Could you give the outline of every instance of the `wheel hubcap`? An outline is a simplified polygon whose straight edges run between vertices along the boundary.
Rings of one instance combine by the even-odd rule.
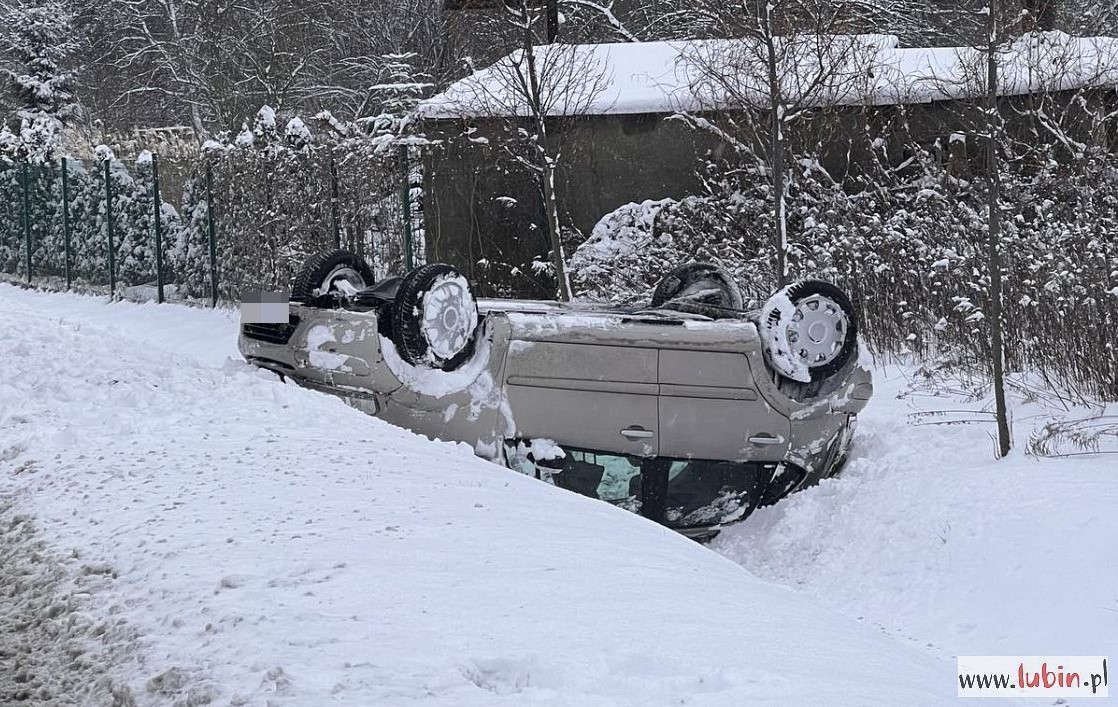
[[[445,279],[434,284],[423,297],[423,332],[431,352],[440,359],[447,360],[457,355],[464,349],[477,322],[477,313],[473,298],[464,280],[459,277]]]
[[[345,281],[358,290],[365,288],[366,284],[363,277],[354,268],[342,265],[335,268],[324,280],[320,289],[320,294],[327,294],[332,291],[339,291],[339,281]]]
[[[457,310],[453,308],[447,308],[442,317],[442,324],[445,329],[453,329],[459,320],[459,315]]]
[[[795,312],[787,328],[787,337],[794,353],[810,366],[824,365],[836,359],[841,351],[845,342],[849,322],[841,307],[833,300],[825,296],[817,294],[806,297],[797,303]]]

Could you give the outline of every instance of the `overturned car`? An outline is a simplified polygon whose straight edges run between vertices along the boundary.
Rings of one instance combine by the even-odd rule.
[[[375,283],[365,261],[338,249],[312,257],[295,280],[285,321],[242,324],[239,347],[246,360],[308,387],[339,395],[361,410],[429,437],[469,443],[481,456],[567,489],[615,504],[696,538],[712,537],[720,527],[838,471],[848,457],[857,415],[872,395],[871,375],[858,361],[857,319],[848,297],[828,282],[802,281],[776,292],[760,310],[745,311],[740,290],[725,272],[710,264],[688,263],[667,274],[646,306],[624,308],[542,301],[474,299],[468,281],[449,265],[429,264]]]

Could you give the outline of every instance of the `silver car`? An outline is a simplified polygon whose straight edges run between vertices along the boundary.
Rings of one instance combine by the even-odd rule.
[[[711,538],[722,525],[744,518],[756,508],[838,472],[850,448],[856,417],[872,395],[871,376],[858,360],[857,319],[848,297],[829,283],[805,280],[778,291],[759,311],[744,311],[740,291],[727,273],[710,264],[690,263],[664,277],[647,305],[629,308],[506,299],[474,300],[469,283],[450,265],[430,264],[374,284],[367,263],[341,249],[312,257],[299,275],[280,317],[261,322],[256,314],[243,320],[239,346],[246,360],[304,386],[338,395],[365,412],[432,438],[470,443],[478,455],[555,485],[626,508],[696,538]]]

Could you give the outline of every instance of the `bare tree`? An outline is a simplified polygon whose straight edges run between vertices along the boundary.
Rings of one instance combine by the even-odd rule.
[[[420,77],[437,77],[456,64],[455,48],[445,33],[440,0],[394,0],[373,6],[354,0],[74,0],[84,6],[84,28],[91,41],[88,61],[93,69],[84,87],[103,116],[115,122],[134,120],[149,124],[187,122],[201,138],[212,131],[235,129],[262,105],[310,114],[324,108],[349,119],[382,111],[379,99],[387,82],[400,86],[397,58],[406,55]]]
[[[987,302],[980,315],[988,328],[987,353],[995,406],[997,455],[1004,458],[1012,446],[1005,390],[1005,312],[1003,292],[1002,223],[1002,179],[1008,145],[1001,99],[1012,82],[1022,79],[1017,66],[1008,64],[1010,57],[1017,57],[1010,47],[1015,33],[1020,34],[1020,13],[1009,14],[1010,10],[1003,0],[980,0],[981,5],[966,5],[956,8],[957,23],[965,28],[963,33],[976,38],[972,44],[955,49],[954,69],[930,67],[928,75],[908,77],[910,82],[939,93],[945,99],[963,99],[957,103],[961,108],[955,117],[960,128],[968,129],[981,145],[983,158],[978,169],[986,188],[981,197],[984,202],[985,263],[989,280],[987,286]],[[964,204],[971,195],[965,182],[956,197]],[[951,148],[965,143],[953,136]],[[966,169],[960,163],[954,169]]]
[[[857,5],[811,0],[741,0],[729,3],[701,0],[695,11],[717,25],[725,39],[695,43],[683,58],[693,76],[691,90],[703,111],[721,111],[729,127],[719,135],[734,136],[738,148],[759,155],[772,189],[773,215],[773,247],[776,254],[776,274],[781,285],[786,284],[790,274],[786,207],[788,182],[786,165],[790,130],[810,113],[863,94],[872,76],[867,66],[878,50],[876,40],[845,33],[857,15]],[[692,124],[709,129],[709,120],[691,117]]]
[[[355,117],[374,115],[387,109],[382,100],[386,86],[393,86],[389,93],[402,89],[404,83],[411,85],[409,90],[418,95],[426,94],[432,87],[460,77],[463,37],[449,31],[453,24],[442,10],[443,0],[394,0],[377,4],[372,12],[367,3],[323,0],[330,30],[326,40],[329,50],[320,63],[322,69],[308,88],[306,99],[321,108]],[[400,63],[406,63],[411,75],[410,80],[404,80]]]
[[[573,26],[581,30],[578,34],[572,37],[565,27],[562,38],[569,43],[576,39],[580,41],[608,39],[636,42],[641,40],[637,33],[631,30],[626,22],[618,17],[615,0],[555,0],[555,7],[562,12],[565,20],[564,24]]]
[[[905,46],[921,46],[930,43],[947,44],[958,43],[953,30],[956,0],[845,0],[841,2],[849,32],[897,35]],[[694,2],[690,0],[620,0],[613,12],[629,29],[643,41],[669,39],[699,39],[725,36],[725,15],[740,3]],[[761,9],[750,3],[748,17],[760,15]]]
[[[983,111],[986,146],[987,209],[987,266],[990,278],[988,319],[989,323],[992,378],[995,401],[995,413],[998,436],[998,457],[1005,457],[1009,453],[1012,443],[1009,426],[1005,387],[1004,305],[1002,294],[1002,261],[1000,247],[1001,230],[1000,175],[1001,170],[997,152],[1003,124],[999,108],[999,53],[1002,49],[1003,39],[1001,30],[1003,5],[999,0],[987,0],[991,3],[985,9],[985,42],[981,49],[984,56],[986,75]]]
[[[497,118],[505,120],[501,149],[534,176],[539,186],[544,208],[551,263],[557,283],[559,299],[570,300],[570,287],[562,244],[559,199],[556,187],[556,173],[562,156],[561,139],[553,129],[553,118],[584,115],[601,95],[611,78],[597,57],[592,46],[563,44],[538,45],[543,12],[525,2],[506,4],[502,19],[503,29],[519,39],[518,49],[485,70],[458,84],[455,93],[446,98],[461,115]]]
[[[1114,42],[1106,38],[1083,39],[1061,34],[1052,35],[1037,31],[1051,28],[1053,10],[1047,2],[1032,0],[1022,8],[1007,6],[1004,0],[987,0],[990,4],[979,11],[984,20],[984,44],[979,48],[986,74],[983,88],[982,127],[986,144],[987,217],[988,227],[987,256],[989,275],[989,319],[992,383],[994,392],[999,456],[1007,455],[1012,445],[1005,391],[1006,331],[1005,297],[1003,293],[1002,220],[1002,176],[1007,167],[1018,165],[1044,165],[1057,155],[1071,170],[1085,164],[1087,158],[1106,149],[1105,136],[1118,114],[1089,95],[1097,86],[1112,85],[1117,75],[1113,67],[1117,65]],[[1023,109],[1007,109],[999,94],[1026,93]],[[1024,125],[1014,133],[1006,129],[1007,118],[1023,119]],[[1088,214],[1079,214],[1085,223],[1091,221]]]

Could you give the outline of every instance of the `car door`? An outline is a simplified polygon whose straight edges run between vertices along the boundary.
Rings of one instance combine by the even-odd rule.
[[[747,356],[741,352],[675,349],[662,349],[658,354],[659,410],[659,454],[664,457],[738,461],[776,461],[783,458],[789,447],[790,421],[767,404],[756,388]]]
[[[513,341],[510,345],[506,367],[506,390],[518,439],[548,438],[562,445],[646,457],[658,454],[659,409],[657,397],[658,351],[651,347],[617,346],[547,341]]]

